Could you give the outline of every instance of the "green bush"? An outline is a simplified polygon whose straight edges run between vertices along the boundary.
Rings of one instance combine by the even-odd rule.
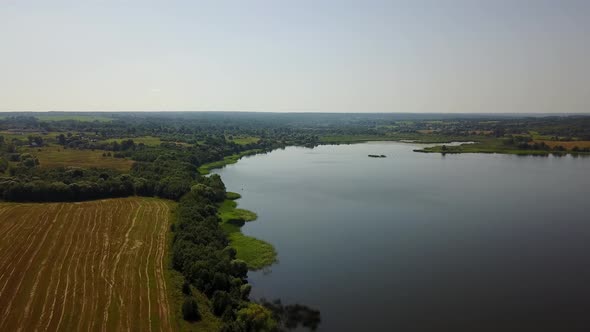
[[[190,284],[186,281],[185,281],[182,286],[182,292],[186,295],[191,295],[192,293],[190,286]]]
[[[212,298],[212,302],[213,312],[216,316],[220,316],[225,312],[226,308],[230,307],[231,309],[232,301],[231,297],[227,292],[223,291],[215,291]]]
[[[186,299],[185,300],[182,306],[182,308],[183,318],[188,321],[197,321],[201,319],[200,313],[199,313],[198,309],[198,305],[195,299],[191,297]]]

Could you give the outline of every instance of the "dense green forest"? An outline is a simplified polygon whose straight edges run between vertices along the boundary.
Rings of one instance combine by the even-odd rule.
[[[442,143],[453,141],[470,141],[476,144],[449,147],[440,144],[420,151],[445,153],[484,152],[531,154],[566,154],[582,155],[590,153],[590,117],[584,116],[520,116],[405,114],[327,114],[197,113],[129,113],[73,114],[63,113],[4,114],[0,119],[0,198],[7,201],[76,201],[137,195],[160,197],[177,201],[176,220],[172,227],[173,237],[171,252],[172,265],[187,280],[182,290],[187,296],[182,309],[185,320],[200,320],[199,309],[191,294],[193,289],[206,295],[216,316],[221,317],[224,331],[280,331],[301,326],[316,329],[320,321],[319,312],[302,305],[284,305],[279,301],[263,301],[256,303],[249,300],[250,286],[247,281],[248,264],[236,258],[236,250],[229,246],[228,234],[220,227],[219,206],[228,196],[221,178],[216,175],[206,175],[210,169],[234,162],[244,155],[262,153],[292,145],[311,147],[321,144],[336,144],[378,140],[409,140],[421,142]],[[94,167],[80,166],[89,155],[101,162]],[[111,168],[118,161],[129,161],[128,170],[123,163]],[[48,167],[43,160],[51,160],[56,166]]]

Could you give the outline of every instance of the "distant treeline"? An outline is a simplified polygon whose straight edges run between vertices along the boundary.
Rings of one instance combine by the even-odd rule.
[[[154,113],[128,112],[126,113],[100,113],[101,117],[108,117],[112,121],[78,121],[83,115],[90,116],[97,114],[86,114],[75,116],[70,120],[64,120],[65,113],[45,113],[37,115],[45,120],[40,120],[30,113],[8,113],[5,118],[0,119],[0,130],[33,130],[47,132],[57,131],[64,132],[81,132],[94,135],[99,138],[124,138],[148,135],[160,137],[164,141],[196,144],[212,137],[220,138],[230,135],[240,135],[253,136],[290,145],[313,145],[319,142],[319,136],[328,135],[384,135],[422,133],[426,132],[449,136],[483,135],[501,137],[506,134],[520,134],[535,131],[540,135],[556,137],[565,140],[590,140],[590,116],[579,115],[563,116],[533,116],[524,114],[448,114],[372,113],[342,114],[316,113],[258,113],[236,112],[158,112]],[[56,115],[56,120],[51,122],[51,115]],[[72,146],[82,143],[77,141]],[[90,145],[94,142],[85,142]]]

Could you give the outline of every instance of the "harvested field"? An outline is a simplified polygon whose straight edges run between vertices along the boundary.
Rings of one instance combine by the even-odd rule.
[[[127,172],[133,164],[133,161],[121,158],[115,158],[111,156],[102,156],[105,151],[97,150],[94,151],[90,150],[64,149],[60,146],[53,146],[38,148],[23,148],[22,152],[30,153],[38,158],[40,162],[40,167],[44,168],[65,167],[70,166],[88,168],[94,167],[101,168],[109,168]]]
[[[0,203],[0,331],[116,331],[123,330],[146,331],[172,331],[171,313],[165,279],[166,237],[169,226],[170,204],[166,201],[147,198],[125,198],[77,203],[28,204],[12,203]]]
[[[590,148],[590,141],[562,141],[536,140],[533,142],[543,142],[547,145],[552,148],[556,146],[561,146],[568,150],[570,150],[576,146],[579,148]]]

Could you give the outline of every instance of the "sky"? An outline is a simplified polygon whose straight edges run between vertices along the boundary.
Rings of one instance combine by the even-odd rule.
[[[0,111],[46,110],[125,111],[149,110],[170,111],[356,112],[533,113],[590,113],[590,0],[422,0],[404,1],[292,0],[139,1],[77,0],[0,0]]]

